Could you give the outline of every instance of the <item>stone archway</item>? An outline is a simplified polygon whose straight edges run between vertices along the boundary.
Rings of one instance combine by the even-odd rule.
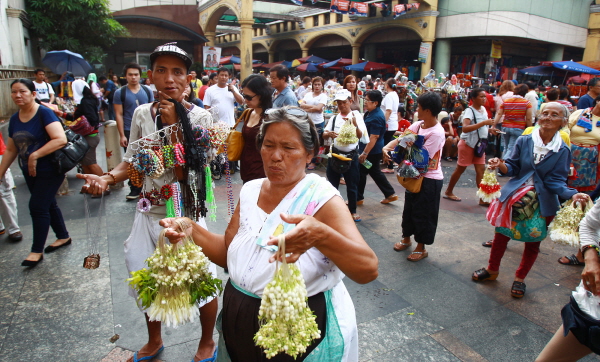
[[[273,62],[276,61],[291,60],[302,57],[302,48],[300,44],[296,39],[292,38],[276,39],[269,47],[269,51],[270,59],[273,55]]]
[[[269,58],[269,54],[268,50],[266,46],[260,43],[253,43],[252,49],[253,59],[259,60],[263,62],[264,63],[268,63]]]
[[[314,55],[325,59],[332,60],[340,58],[352,58],[352,42],[347,38],[336,33],[330,33],[326,34],[321,34],[306,42],[306,47],[308,55]]]

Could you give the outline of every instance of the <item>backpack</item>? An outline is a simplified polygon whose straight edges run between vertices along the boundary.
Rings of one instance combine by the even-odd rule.
[[[125,104],[126,96],[126,91],[127,85],[125,85],[120,88],[121,90],[120,97],[122,106],[123,105]],[[150,101],[151,97],[150,96],[150,91],[147,86],[143,85],[140,85],[141,87],[145,92],[147,96],[148,101]]]

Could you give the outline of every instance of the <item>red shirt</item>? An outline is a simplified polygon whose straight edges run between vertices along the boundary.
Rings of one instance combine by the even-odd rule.
[[[208,85],[204,85],[199,89],[198,94],[198,98],[204,101],[204,99],[205,93],[208,87]]]

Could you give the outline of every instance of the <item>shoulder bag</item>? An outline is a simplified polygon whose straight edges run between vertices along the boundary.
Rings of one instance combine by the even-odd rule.
[[[82,160],[89,149],[89,146],[84,137],[76,133],[61,123],[67,139],[67,144],[62,148],[53,152],[49,156],[55,170],[58,174],[64,174],[72,169]],[[42,129],[46,135],[47,141],[51,140],[46,130],[43,118],[40,112],[40,122]]]
[[[229,161],[239,161],[243,150],[245,141],[241,132],[237,130],[238,125],[242,122],[247,123],[248,120],[252,112],[252,109],[246,109],[242,114],[228,135],[226,140],[227,148],[227,156]],[[218,153],[222,153],[224,149],[222,145]]]
[[[402,176],[397,175],[397,178],[399,182],[406,190],[407,191],[411,193],[418,193],[420,192],[424,176],[420,175],[420,177],[416,178],[400,177]],[[423,137],[418,135],[418,133],[420,130],[422,123],[421,123],[416,133],[418,137]],[[423,139],[422,144],[424,144],[424,136]]]
[[[488,139],[481,139],[479,132],[480,129],[473,131],[476,132],[477,142],[470,138],[475,136],[471,134],[467,135],[464,139],[468,146],[472,147],[469,145],[474,144],[473,148],[475,157],[480,157],[484,155],[488,144]],[[472,107],[468,107],[470,108],[473,114],[473,124],[477,124],[477,117],[475,111]],[[466,138],[469,137],[469,139]]]

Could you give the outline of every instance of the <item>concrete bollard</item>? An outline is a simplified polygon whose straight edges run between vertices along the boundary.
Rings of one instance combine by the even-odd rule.
[[[110,120],[104,123],[104,135],[106,154],[107,172],[109,172],[122,162],[122,149],[120,145],[120,137],[117,126],[116,121]],[[120,182],[115,185],[111,186],[111,189],[119,189],[124,187],[124,182]]]

